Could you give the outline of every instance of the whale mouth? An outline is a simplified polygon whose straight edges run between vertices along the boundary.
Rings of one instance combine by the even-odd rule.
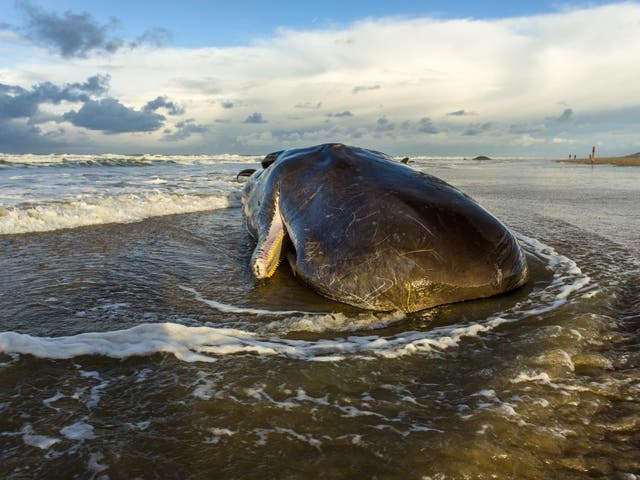
[[[253,254],[252,269],[254,274],[258,279],[269,278],[274,274],[282,260],[283,256],[283,245],[287,232],[281,213],[279,206],[279,194],[275,199],[273,213],[269,227],[266,235],[258,240],[258,244]]]

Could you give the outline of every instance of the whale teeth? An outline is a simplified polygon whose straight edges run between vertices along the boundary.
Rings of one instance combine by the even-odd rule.
[[[273,262],[273,266],[265,273],[265,277],[268,278],[272,276],[275,272],[282,260],[281,252],[281,248],[283,240],[286,234],[286,231],[283,231],[274,241],[269,249],[266,259],[264,263],[267,266]]]

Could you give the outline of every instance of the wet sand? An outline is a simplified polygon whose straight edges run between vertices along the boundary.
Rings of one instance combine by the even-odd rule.
[[[606,165],[626,166],[624,167],[633,166],[640,166],[640,156],[636,156],[632,157],[596,157],[593,163],[597,165],[601,165],[608,164]],[[556,162],[568,163],[583,164],[592,164],[591,159],[589,158],[577,158],[579,159],[574,159],[556,160]]]

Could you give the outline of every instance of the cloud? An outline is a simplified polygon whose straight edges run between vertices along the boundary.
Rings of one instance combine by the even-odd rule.
[[[476,115],[476,113],[464,110],[465,109],[460,109],[462,110],[459,110],[447,113],[448,116],[463,116]]]
[[[573,115],[574,113],[572,109],[570,108],[566,108],[559,117],[547,117],[544,119],[550,122],[563,123],[564,123],[569,121],[573,119]]]
[[[183,140],[189,137],[194,134],[203,134],[208,132],[209,128],[206,126],[197,124],[193,118],[185,120],[175,124],[176,130],[173,132],[168,132],[164,135],[163,139],[169,141],[176,141]]]
[[[0,121],[15,118],[26,118],[35,115],[38,109],[38,103],[23,90],[15,90],[15,87],[0,84]],[[12,95],[11,93],[18,93]]]
[[[440,132],[439,131],[428,117],[424,117],[419,120],[418,125],[418,131],[422,133],[432,134],[436,134]]]
[[[521,134],[530,135],[543,133],[545,129],[544,125],[538,124],[511,124],[508,129],[509,133],[516,135],[523,135]]]
[[[225,109],[231,109],[234,107],[234,103],[232,101],[228,101],[222,101],[220,102],[222,107]]]
[[[246,118],[243,122],[243,123],[248,124],[258,124],[267,123],[267,121],[263,118],[262,113],[258,112],[254,112]]]
[[[68,146],[68,142],[60,135],[44,133],[39,127],[13,121],[0,122],[0,151],[7,153],[24,153],[27,146],[29,152],[34,153],[49,153],[61,151]]]
[[[136,48],[145,45],[149,45],[157,47],[161,47],[171,43],[173,39],[173,35],[167,28],[155,27],[146,31],[128,44],[129,48]]]
[[[311,102],[303,102],[295,105],[294,108],[303,109],[317,109],[321,108],[322,104],[322,102],[313,103]]]
[[[422,133],[431,134],[435,134],[440,133],[440,130],[437,128],[429,117],[423,117],[416,122],[410,120],[406,120],[400,124],[400,128],[407,133],[411,134]]]
[[[160,142],[165,126],[175,133],[168,110],[160,109],[150,112],[166,116],[165,124],[151,135],[105,136],[98,130],[81,130],[96,151],[131,151],[131,145],[145,151],[179,149],[196,153],[237,149],[241,153],[275,150],[317,141],[356,140],[359,145],[393,153],[432,153],[467,154],[480,144],[494,155],[552,155],[564,148],[552,138],[572,138],[578,146],[608,141],[620,151],[637,151],[640,101],[640,63],[629,60],[638,56],[640,41],[640,5],[637,1],[577,9],[573,7],[549,14],[500,19],[370,18],[352,23],[303,30],[283,29],[243,45],[190,48],[129,49],[125,44],[105,59],[100,48],[86,50],[87,60],[54,57],[22,40],[0,34],[3,63],[0,81],[10,86],[0,92],[5,103],[0,111],[18,121],[36,120],[83,106],[66,107],[39,103],[34,116],[33,103],[17,97],[45,79],[60,87],[96,72],[111,74],[113,95],[123,104],[140,112],[147,101],[164,95],[177,106],[185,106],[196,125],[215,125],[206,132],[192,135],[187,142]],[[250,128],[241,122],[254,111],[261,116],[248,118],[269,123],[253,123]],[[88,20],[99,27],[109,27],[109,20],[94,17]],[[66,123],[66,138],[73,139],[79,130]],[[118,39],[118,31],[107,28],[104,39]],[[326,117],[345,111],[357,114],[352,117]],[[233,110],[225,110],[221,99],[233,103]],[[93,102],[104,96],[84,92]],[[334,125],[350,127],[338,132],[328,129]],[[55,126],[50,123],[39,124],[44,132]],[[395,128],[376,123],[383,117]],[[226,117],[233,119],[230,123],[215,122]],[[562,115],[569,106],[574,113]],[[292,132],[279,138],[277,132]],[[469,115],[481,111],[482,117]]]
[[[168,43],[171,37],[170,31],[162,28],[155,28],[148,30],[131,42],[127,42],[122,38],[113,35],[119,24],[119,20],[112,16],[107,23],[102,24],[97,21],[87,12],[77,13],[66,11],[61,15],[54,12],[49,12],[27,1],[20,1],[16,4],[26,16],[26,24],[21,28],[13,27],[19,31],[24,32],[25,36],[36,44],[50,49],[58,53],[65,58],[70,58],[74,57],[85,58],[91,53],[95,52],[114,53],[123,47],[136,48],[144,44],[160,46]]]
[[[562,137],[555,137],[553,138],[552,139],[552,143],[555,144],[574,144],[577,142],[573,139]]]
[[[374,85],[363,85],[355,86],[352,90],[353,93],[356,94],[360,92],[374,90],[378,90],[382,87],[378,84]]]
[[[73,125],[91,130],[98,130],[110,134],[129,132],[151,132],[161,128],[166,117],[153,112],[139,111],[126,107],[113,97],[95,101],[91,100],[85,103],[79,111],[73,110],[64,114],[63,119],[72,123]]]
[[[184,107],[176,105],[174,102],[168,100],[166,96],[158,96],[157,98],[149,102],[143,107],[143,111],[148,112],[154,112],[160,108],[166,108],[168,115],[181,115],[185,113]]]
[[[330,117],[343,118],[348,117],[352,117],[354,116],[352,112],[347,110],[344,111],[335,113],[330,113],[326,115]]]
[[[467,136],[476,136],[481,134],[491,129],[493,123],[489,122],[479,123],[469,125],[463,132],[462,135]]]
[[[60,87],[50,82],[45,82],[34,85],[30,90],[14,85],[0,84],[0,120],[14,118],[27,118],[35,116],[41,104],[59,104],[64,101],[71,102],[87,102],[91,97],[105,93],[109,87],[110,76],[96,75],[87,79],[84,83],[69,83]]]
[[[56,50],[64,57],[86,57],[90,51],[97,50],[112,53],[123,45],[124,40],[110,36],[110,32],[116,28],[118,21],[112,17],[108,23],[102,25],[98,23],[87,13],[74,14],[68,10],[61,16],[53,12],[48,12],[28,2],[24,1],[17,4],[27,16],[27,23],[25,28],[27,37],[36,43]]]
[[[375,132],[381,133],[385,132],[389,132],[395,129],[395,124],[391,122],[385,117],[384,116],[377,119],[374,129]]]

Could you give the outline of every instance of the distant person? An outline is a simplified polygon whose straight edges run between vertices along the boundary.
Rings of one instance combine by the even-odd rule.
[[[576,159],[576,155],[574,153],[573,157],[574,161]]]

